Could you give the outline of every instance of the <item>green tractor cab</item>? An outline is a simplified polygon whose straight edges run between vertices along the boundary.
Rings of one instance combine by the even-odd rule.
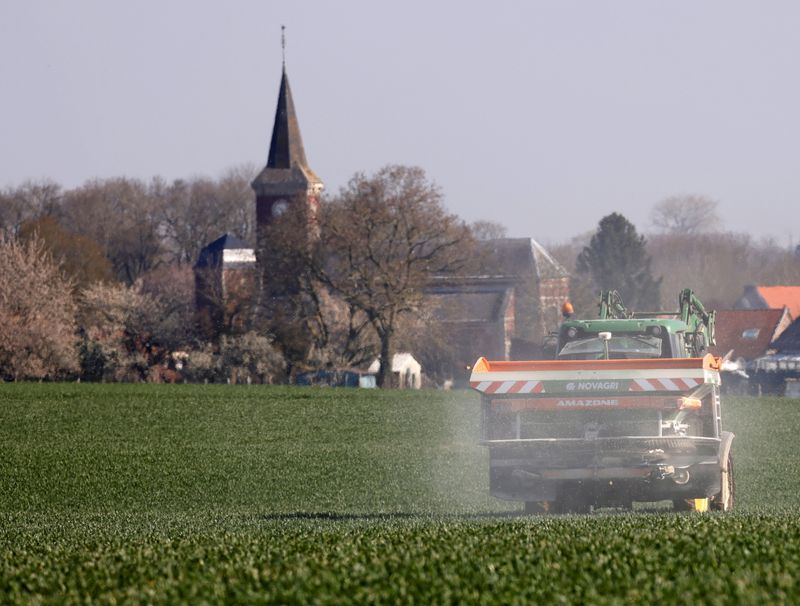
[[[601,294],[600,318],[593,320],[568,320],[562,323],[558,333],[557,360],[678,358],[701,357],[705,354],[709,345],[714,345],[715,311],[708,312],[690,289],[686,289],[679,295],[679,310],[675,312],[629,312],[624,306],[617,291],[607,291]]]

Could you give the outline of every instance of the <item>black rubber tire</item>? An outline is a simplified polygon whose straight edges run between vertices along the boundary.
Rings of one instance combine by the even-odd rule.
[[[735,482],[733,458],[732,453],[729,453],[726,465],[727,473],[721,473],[721,479],[723,483],[727,482],[727,486],[723,485],[720,491],[713,499],[710,504],[710,509],[717,511],[723,511],[728,512],[733,510],[735,502]]]

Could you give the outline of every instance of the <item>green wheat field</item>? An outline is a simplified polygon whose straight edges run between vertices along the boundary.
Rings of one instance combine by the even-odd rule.
[[[488,495],[488,455],[478,445],[478,397],[470,392],[392,392],[275,387],[0,384],[0,604],[141,604],[262,603],[285,604],[593,604],[658,603],[751,604],[800,602],[800,445],[800,401],[726,397],[723,424],[737,434],[734,450],[737,488],[736,513],[677,514],[670,511],[602,512],[587,516],[524,517],[519,504],[497,501]]]

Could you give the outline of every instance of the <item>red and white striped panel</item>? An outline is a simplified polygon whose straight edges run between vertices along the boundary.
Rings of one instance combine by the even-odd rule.
[[[633,379],[628,390],[637,392],[648,391],[686,391],[697,387],[703,383],[703,379],[689,378],[662,378],[658,379]]]
[[[469,385],[478,391],[489,394],[515,394],[542,393],[545,387],[541,381],[482,381],[478,382],[474,381]]]

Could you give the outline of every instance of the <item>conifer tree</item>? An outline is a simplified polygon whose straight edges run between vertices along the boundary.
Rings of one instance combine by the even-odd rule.
[[[656,280],[651,273],[651,260],[646,251],[646,238],[638,235],[635,227],[622,214],[612,213],[602,219],[588,246],[584,247],[577,260],[577,270],[591,279],[595,288],[599,290],[617,290],[628,308],[642,311],[658,309],[660,305],[660,290],[661,278]]]

